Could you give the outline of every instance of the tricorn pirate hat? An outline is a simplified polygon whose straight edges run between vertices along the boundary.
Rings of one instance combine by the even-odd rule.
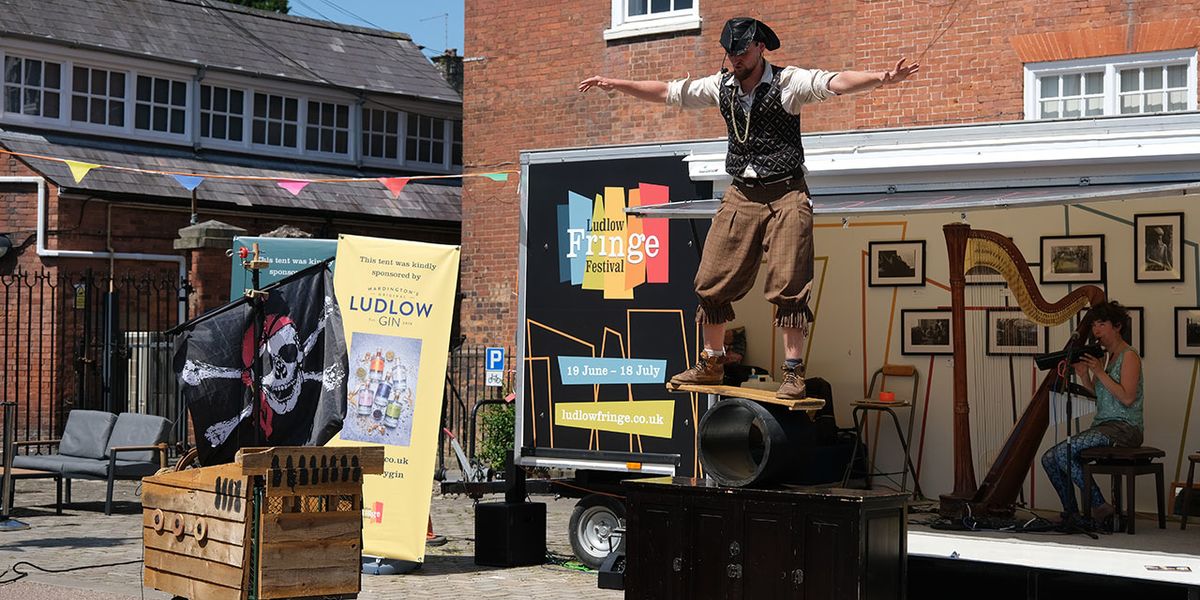
[[[773,30],[763,22],[749,17],[735,17],[726,22],[720,38],[720,43],[730,55],[739,55],[745,52],[751,43],[755,41],[763,42],[768,50],[777,50],[780,46],[779,39]]]

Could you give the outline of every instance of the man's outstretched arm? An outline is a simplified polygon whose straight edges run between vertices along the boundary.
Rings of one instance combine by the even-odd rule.
[[[844,71],[838,73],[829,83],[829,89],[838,94],[851,94],[869,91],[881,86],[899,83],[918,71],[920,67],[919,63],[905,65],[906,59],[902,57],[896,64],[894,70],[880,72]]]
[[[668,83],[657,81],[637,81],[614,79],[601,76],[595,76],[581,81],[578,87],[580,92],[585,92],[594,87],[607,91],[618,91],[643,100],[658,102],[666,102],[668,90]]]

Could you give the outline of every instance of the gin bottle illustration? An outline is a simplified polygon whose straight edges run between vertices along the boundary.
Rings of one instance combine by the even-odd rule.
[[[368,415],[372,414],[373,400],[372,386],[365,383],[358,388],[356,394],[357,414],[362,415]]]
[[[376,385],[373,402],[373,407],[375,411],[384,411],[388,404],[388,402],[393,390],[394,374],[394,369],[389,371],[387,377]]]

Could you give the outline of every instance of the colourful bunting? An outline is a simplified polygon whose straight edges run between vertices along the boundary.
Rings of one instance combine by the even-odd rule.
[[[92,170],[100,167],[102,165],[93,164],[70,160],[63,160],[69,168],[76,183],[80,183],[85,176]]]
[[[303,189],[312,182],[304,180],[278,180],[276,185],[290,192],[294,196],[298,196]]]
[[[393,199],[397,199],[400,193],[410,180],[409,178],[379,178],[379,181],[388,189],[390,194]]]
[[[204,177],[185,175],[173,175],[174,179],[183,187],[189,191],[193,191],[204,181]]]
[[[96,164],[36,154],[17,152],[0,147],[0,155],[11,155],[63,163],[67,165],[76,183],[80,183],[91,170],[102,168],[127,172],[160,175],[170,175],[183,187],[189,191],[193,191],[207,179],[235,180],[240,181],[273,181],[280,187],[297,196],[310,183],[353,183],[371,181],[381,182],[388,190],[393,199],[397,198],[405,186],[413,180],[458,179],[470,177],[484,177],[490,180],[500,182],[508,181],[511,171],[438,175],[414,175],[406,177],[364,178],[327,178],[300,180],[286,179],[277,179],[266,176],[210,174],[192,174],[142,168]]]

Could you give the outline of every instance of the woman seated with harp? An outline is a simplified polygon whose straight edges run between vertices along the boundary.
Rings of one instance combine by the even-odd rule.
[[[1079,455],[1085,449],[1096,447],[1140,447],[1143,440],[1143,378],[1141,356],[1123,339],[1122,332],[1129,327],[1130,319],[1127,310],[1114,300],[1094,306],[1085,317],[1091,322],[1091,334],[1106,351],[1103,360],[1084,353],[1074,365],[1076,375],[1081,385],[1096,395],[1096,412],[1091,427],[1055,445],[1043,454],[1041,462],[1062,503],[1064,521],[1078,516],[1079,509],[1071,481],[1084,493],[1091,493],[1091,517],[1098,522],[1109,518],[1115,511],[1113,506],[1105,502],[1099,487],[1092,481],[1084,482],[1082,461]]]

